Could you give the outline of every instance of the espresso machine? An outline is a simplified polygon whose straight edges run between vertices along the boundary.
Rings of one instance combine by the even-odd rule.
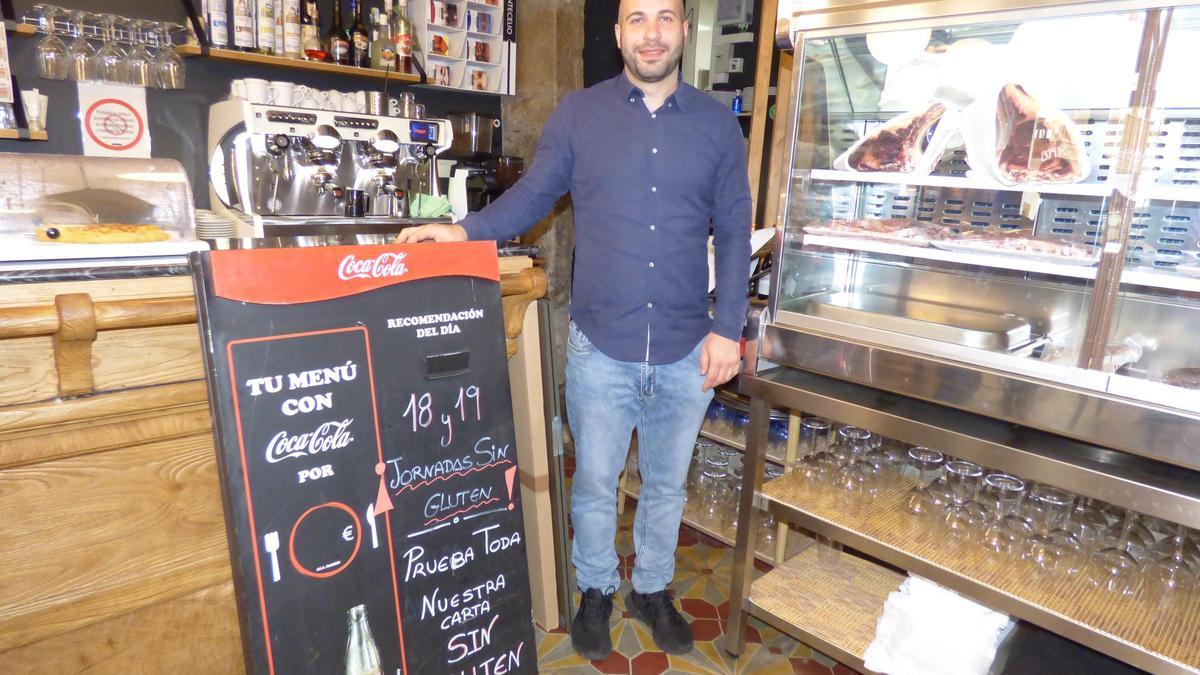
[[[460,113],[451,113],[447,116],[454,133],[450,149],[446,154],[447,159],[456,160],[453,170],[463,184],[465,192],[465,206],[467,211],[477,211],[488,205],[514,184],[524,172],[523,158],[497,155],[493,151],[493,132],[501,126],[498,119],[472,112]]]
[[[212,210],[236,222],[239,237],[273,237],[393,233],[408,225],[429,222],[450,222],[450,218],[425,219],[410,217],[410,196],[418,194],[440,195],[437,157],[450,147],[454,136],[448,120],[417,119],[257,104],[237,97],[210,106],[208,135],[209,185]]]

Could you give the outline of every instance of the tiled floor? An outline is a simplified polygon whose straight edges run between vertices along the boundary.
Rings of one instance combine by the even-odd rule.
[[[689,673],[800,673],[849,675],[852,671],[761,622],[751,620],[745,652],[736,661],[725,653],[720,642],[728,610],[728,597],[733,555],[732,549],[685,526],[681,527],[675,581],[672,588],[684,614],[691,622],[695,636],[695,651],[683,656],[667,655],[657,650],[647,627],[624,612],[624,598],[630,589],[629,575],[633,566],[632,519],[636,503],[631,501],[619,522],[616,548],[621,560],[622,584],[615,603],[612,620],[613,654],[603,662],[588,662],[573,651],[568,634],[562,628],[548,633],[537,629],[539,669],[541,673],[596,673],[641,674],[672,672]]]

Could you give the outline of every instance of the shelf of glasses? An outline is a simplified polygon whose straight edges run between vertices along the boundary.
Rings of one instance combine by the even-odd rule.
[[[751,614],[815,649],[860,672],[868,672],[863,663],[865,651],[874,638],[877,623],[889,594],[898,589],[905,579],[905,575],[846,553],[825,556],[817,546],[813,546],[762,576],[752,584],[745,606]]]
[[[689,527],[710,537],[732,548],[735,544],[736,528],[732,527],[719,529],[704,524],[694,511],[693,503],[690,499],[685,506],[682,522]],[[790,531],[788,545],[785,551],[785,559],[791,559],[805,550],[813,543],[813,539],[795,531]],[[768,548],[759,537],[755,537],[759,544],[756,554],[757,558],[767,564],[773,564],[774,550],[773,541]],[[622,489],[625,495],[634,499],[638,499],[640,494],[640,483],[635,479],[629,479],[626,485]],[[730,522],[736,523],[736,519],[732,518]]]
[[[744,453],[745,451],[745,444],[741,441],[736,441],[728,437],[715,433],[702,427],[698,435]],[[767,460],[778,465],[785,465],[785,457],[769,450],[766,456]]]
[[[804,486],[789,475],[765,483],[762,492],[770,510],[780,518],[843,543],[873,557],[932,580],[991,607],[1040,626],[1140,668],[1162,673],[1200,673],[1200,631],[1195,630],[1196,617],[1200,615],[1200,592],[1193,591],[1177,604],[1165,606],[1144,596],[1140,591],[1129,598],[1092,585],[1083,574],[1039,574],[979,545],[950,538],[936,520],[911,517],[902,509],[906,493],[916,482],[900,475],[890,475],[875,497],[849,508],[839,492],[827,484]]]
[[[16,140],[20,138],[19,131],[16,129],[0,129],[0,140]],[[48,140],[48,134],[44,131],[30,131],[28,140],[37,141],[44,141]]]
[[[384,79],[408,83],[420,83],[420,76],[377,69],[355,67],[322,62],[224,49],[214,48],[209,50],[208,57],[228,61],[258,64],[298,70],[314,71],[369,78]],[[176,49],[183,57],[199,57],[203,55],[199,46],[183,45]]]

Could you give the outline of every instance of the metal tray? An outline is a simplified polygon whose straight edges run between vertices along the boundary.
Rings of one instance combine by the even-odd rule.
[[[1033,337],[1030,322],[1017,316],[996,314],[950,305],[920,301],[879,294],[838,292],[818,295],[808,300],[805,312],[813,316],[986,350],[1008,352],[1028,345]]]

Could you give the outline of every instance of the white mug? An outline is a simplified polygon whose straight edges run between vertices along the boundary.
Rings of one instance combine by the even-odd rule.
[[[344,112],[353,113],[358,112],[358,106],[354,94],[343,94],[341,102],[341,111]]]
[[[232,97],[244,99],[246,98],[246,94],[245,81],[242,79],[235,79],[231,81],[230,93]]]
[[[291,106],[294,96],[294,83],[283,81],[271,81],[269,85],[269,102],[274,105],[287,106]]]
[[[367,109],[367,93],[364,89],[359,91],[355,92],[354,96],[355,104],[355,112],[360,113],[366,113]]]
[[[336,90],[330,90],[324,91],[325,97],[325,109],[330,110],[341,110],[342,106],[342,100],[343,96],[341,92]]]
[[[253,78],[246,78],[244,82],[247,99],[256,104],[264,104],[268,103],[269,91],[269,82],[263,79]]]
[[[292,91],[292,97],[290,105],[294,107],[309,107],[311,104],[311,89],[303,85],[296,85]]]

